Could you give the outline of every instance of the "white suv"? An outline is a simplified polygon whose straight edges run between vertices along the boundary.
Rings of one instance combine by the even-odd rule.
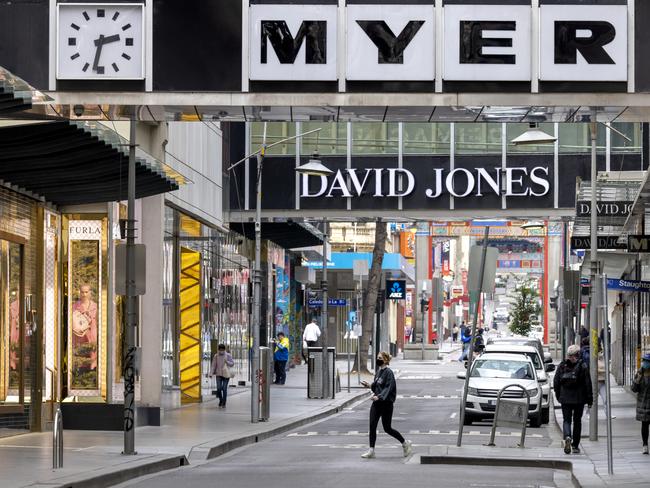
[[[551,387],[549,377],[547,373],[555,370],[555,364],[544,364],[537,348],[530,346],[501,343],[490,344],[485,347],[484,353],[496,353],[521,354],[530,358],[536,370],[538,381],[542,389],[542,404],[541,408],[542,424],[549,424],[549,418],[551,398]]]
[[[464,425],[470,425],[475,421],[492,418],[496,409],[496,404],[498,392],[507,385],[516,384],[521,386],[527,390],[530,399],[529,410],[529,416],[531,427],[540,427],[542,423],[541,411],[542,391],[537,379],[536,370],[530,358],[517,354],[484,353],[472,362],[466,401]],[[523,398],[524,394],[519,388],[504,391],[503,398]],[[462,371],[457,374],[458,378],[465,379],[466,372]]]

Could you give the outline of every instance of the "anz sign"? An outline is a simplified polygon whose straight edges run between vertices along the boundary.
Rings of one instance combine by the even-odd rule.
[[[506,5],[450,2],[444,5],[442,21],[437,22],[434,5],[396,3],[392,5],[355,2],[343,8],[330,4],[252,4],[249,13],[249,79],[254,80],[303,80],[334,81],[341,77],[357,81],[432,81],[439,78],[449,81],[531,81],[534,70],[539,81],[599,81],[622,82],[627,81],[628,47],[628,12],[626,4],[573,4],[543,3],[537,8],[523,2],[510,2]],[[539,66],[534,69],[532,51],[538,45]],[[436,73],[436,52],[445,54]],[[538,9],[539,25],[533,25],[533,14]],[[443,46],[436,46],[436,38]]]
[[[406,298],[406,280],[386,280],[386,296],[388,299],[403,300]]]

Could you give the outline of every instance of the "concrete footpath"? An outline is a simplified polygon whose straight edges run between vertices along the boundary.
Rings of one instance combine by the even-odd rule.
[[[216,400],[165,411],[162,427],[140,427],[136,429],[136,448],[138,452],[135,456],[122,456],[123,432],[64,430],[64,468],[52,470],[52,432],[33,433],[0,439],[0,486],[7,488],[33,487],[64,488],[82,486],[86,488],[110,486],[140,476],[178,467],[188,463],[197,464],[242,446],[256,442],[330,415],[367,396],[367,390],[358,387],[356,375],[352,377],[350,394],[346,392],[347,378],[341,377],[342,391],[332,400],[307,399],[307,370],[305,365],[290,369],[285,386],[271,386],[271,420],[255,424],[250,423],[250,390],[242,387],[230,388],[226,409],[218,409]],[[347,363],[337,361],[337,369],[347,372]]]

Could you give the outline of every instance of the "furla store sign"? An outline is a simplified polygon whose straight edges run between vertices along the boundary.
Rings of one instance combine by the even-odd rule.
[[[503,169],[499,167],[485,168],[481,167],[472,169],[458,168],[448,171],[441,168],[432,169],[429,181],[417,181],[419,186],[429,200],[451,195],[457,198],[474,197],[481,197],[488,194],[504,195],[508,197],[542,197],[548,194],[550,189],[549,170],[547,166],[529,167],[510,167]],[[374,198],[387,197],[406,197],[415,191],[416,181],[412,172],[402,168],[369,168],[363,169],[348,168],[338,171],[331,177],[302,175],[300,198],[353,198],[371,194]]]
[[[437,23],[433,5],[413,4],[351,4],[341,12],[336,4],[252,4],[249,13],[249,79],[254,80],[276,80],[333,81],[343,76],[350,81],[434,81],[436,77],[451,81],[530,81],[532,77],[532,52],[535,36],[539,49],[539,79],[545,81],[627,81],[627,5],[545,4],[539,5],[539,26],[533,26],[533,6],[520,4],[472,4],[450,1],[444,4],[442,22]],[[436,73],[436,38],[443,43],[442,73]],[[339,62],[339,56],[345,56],[345,63]]]

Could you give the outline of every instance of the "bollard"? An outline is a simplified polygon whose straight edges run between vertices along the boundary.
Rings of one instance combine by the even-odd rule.
[[[53,469],[63,468],[63,437],[62,416],[62,412],[59,406],[56,412],[54,420],[53,431]]]

